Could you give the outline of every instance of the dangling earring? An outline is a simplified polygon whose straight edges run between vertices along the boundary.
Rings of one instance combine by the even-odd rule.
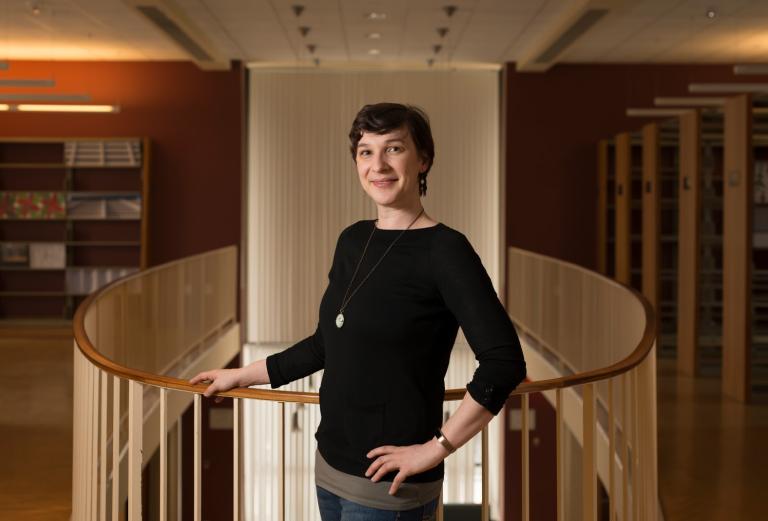
[[[422,172],[423,173],[418,174],[419,190],[419,195],[422,196],[426,195],[427,189],[427,184],[426,180],[427,174]]]

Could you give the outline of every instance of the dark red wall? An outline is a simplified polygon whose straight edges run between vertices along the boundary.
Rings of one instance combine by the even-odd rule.
[[[91,62],[11,61],[9,69],[0,73],[0,78],[51,78],[56,80],[55,88],[41,89],[0,87],[0,94],[14,92],[42,92],[92,95],[92,103],[119,104],[122,110],[116,114],[44,114],[0,112],[0,136],[61,137],[145,136],[151,139],[149,264],[154,265],[240,241],[241,152],[243,107],[243,68],[236,63],[230,71],[205,72],[188,62]]]
[[[625,109],[631,107],[652,107],[655,96],[688,96],[688,84],[694,82],[737,82],[760,81],[759,77],[734,76],[730,65],[559,65],[545,73],[517,73],[513,64],[508,64],[507,143],[507,244],[568,260],[590,268],[596,268],[596,213],[597,193],[596,150],[598,141],[623,131],[639,129],[647,120],[625,117]]]

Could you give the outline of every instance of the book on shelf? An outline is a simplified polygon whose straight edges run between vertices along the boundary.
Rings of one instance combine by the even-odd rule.
[[[9,266],[27,266],[29,262],[29,248],[27,243],[16,243],[9,242],[0,244],[0,265]]]
[[[30,268],[43,269],[58,268],[62,268],[66,267],[66,247],[64,243],[47,242],[40,242],[29,244],[29,252]]]
[[[0,193],[0,219],[57,219],[66,217],[66,198],[64,192],[46,191],[6,191]]]
[[[72,218],[104,219],[108,218],[129,219],[136,219],[140,218],[141,206],[141,199],[138,195],[104,194],[70,193],[68,201],[68,215]]]
[[[68,294],[77,295],[87,295],[99,289],[103,286],[117,279],[128,275],[137,272],[138,268],[127,267],[117,268],[81,267],[69,267],[66,272],[66,288]]]
[[[754,204],[768,204],[768,161],[762,160],[754,160]]]
[[[107,208],[107,216],[113,218],[136,219],[140,218],[141,208],[141,198],[137,195],[113,195],[106,198]]]
[[[69,218],[93,219],[106,218],[106,203],[103,197],[99,195],[78,193],[68,193],[67,210]]]

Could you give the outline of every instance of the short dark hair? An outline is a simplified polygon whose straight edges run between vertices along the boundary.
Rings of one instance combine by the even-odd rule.
[[[357,146],[364,132],[383,134],[404,126],[408,129],[417,151],[427,163],[427,167],[424,173],[426,175],[430,170],[434,160],[434,145],[428,116],[423,110],[415,106],[396,103],[379,103],[366,105],[358,112],[352,125],[349,135],[352,158],[356,161]]]

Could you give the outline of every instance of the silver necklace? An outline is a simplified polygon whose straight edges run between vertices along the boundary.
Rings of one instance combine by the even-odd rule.
[[[380,258],[350,295],[349,292],[351,288],[371,240],[376,229],[376,224],[378,219],[374,220],[374,224],[361,256],[346,292],[339,311],[335,321],[337,328],[341,328],[344,324],[345,318],[343,312],[349,301],[381,262],[386,255],[390,250],[398,239],[411,227],[424,211],[423,207],[418,215],[392,242],[387,248]]]

